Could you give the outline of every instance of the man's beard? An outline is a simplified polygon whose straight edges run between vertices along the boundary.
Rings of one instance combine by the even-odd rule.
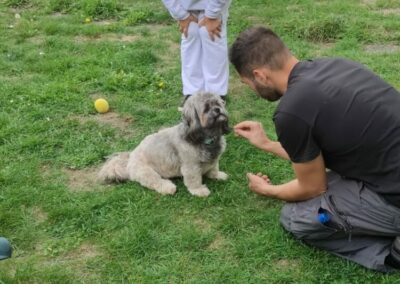
[[[272,102],[279,100],[283,94],[279,91],[275,89],[269,87],[265,87],[260,84],[256,82],[254,82],[254,85],[257,93],[260,97],[269,101]]]

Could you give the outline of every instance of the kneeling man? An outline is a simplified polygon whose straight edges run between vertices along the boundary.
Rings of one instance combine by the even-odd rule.
[[[272,141],[266,135],[260,122],[245,121],[235,125],[235,132],[257,147],[291,161],[297,179],[281,185],[272,185],[267,175],[260,174],[248,174],[250,189],[259,194],[288,201],[281,212],[281,224],[298,238],[311,245],[321,248],[375,270],[387,272],[400,268],[400,93],[376,75],[361,65],[344,59],[327,59],[300,61],[292,55],[280,38],[270,29],[259,27],[243,31],[233,44],[230,51],[230,59],[244,83],[250,86],[260,96],[271,101],[280,100],[273,118],[279,141]]]

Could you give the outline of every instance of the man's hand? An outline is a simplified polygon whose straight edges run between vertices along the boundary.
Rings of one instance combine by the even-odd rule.
[[[220,19],[214,19],[206,17],[205,17],[199,22],[199,26],[205,26],[212,41],[215,41],[215,37],[221,38],[222,20]]]
[[[190,16],[183,20],[180,20],[178,21],[179,27],[180,32],[184,34],[184,35],[186,39],[188,35],[188,31],[190,23],[193,22],[197,23],[198,21],[198,20],[194,15],[190,14]]]
[[[257,148],[264,149],[266,144],[267,144],[272,141],[266,136],[266,135],[260,122],[250,121],[244,121],[234,126],[234,130],[235,134],[236,134],[247,139],[250,143],[257,147]]]
[[[256,175],[248,172],[247,176],[249,184],[248,185],[250,190],[260,195],[262,195],[274,197],[275,195],[273,190],[274,188],[269,178],[261,173],[259,173]]]

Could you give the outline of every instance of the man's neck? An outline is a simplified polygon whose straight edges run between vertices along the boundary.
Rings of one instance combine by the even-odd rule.
[[[283,95],[286,91],[288,86],[288,82],[290,74],[292,71],[294,67],[299,61],[297,58],[291,55],[286,62],[282,69],[279,70],[274,72],[274,80],[276,83],[276,87]]]

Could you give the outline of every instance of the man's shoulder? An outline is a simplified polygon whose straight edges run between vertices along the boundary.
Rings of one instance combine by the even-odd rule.
[[[295,107],[300,106],[306,104],[314,103],[321,95],[320,83],[315,79],[308,77],[298,78],[293,84],[289,85],[287,90],[282,97],[279,104],[280,108],[284,107],[285,108],[291,108],[291,106]]]
[[[322,58],[318,59],[299,62],[294,68],[290,75],[287,89],[281,100],[283,106],[310,104],[311,103],[316,104],[324,102],[333,86],[340,88],[340,83],[335,79],[347,70],[360,69],[361,65],[355,62],[342,58]]]

